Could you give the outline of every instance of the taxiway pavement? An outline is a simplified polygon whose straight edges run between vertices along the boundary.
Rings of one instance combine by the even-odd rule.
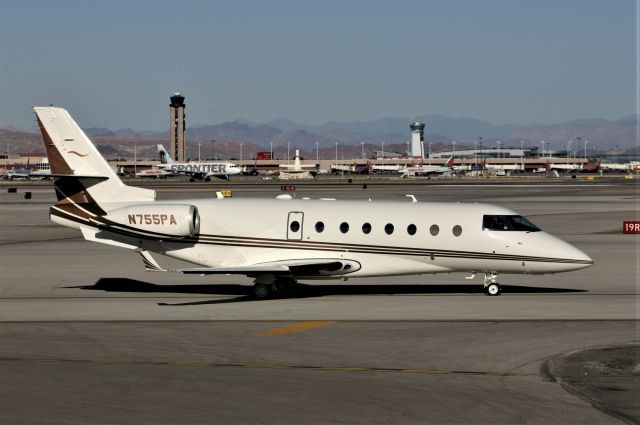
[[[575,245],[595,259],[593,268],[551,276],[503,276],[504,296],[484,297],[479,277],[469,282],[461,274],[330,282],[305,286],[297,298],[254,301],[246,296],[251,280],[240,277],[200,277],[145,273],[138,257],[128,251],[83,241],[78,232],[51,224],[46,213],[55,196],[49,186],[28,186],[34,197],[25,201],[22,186],[17,194],[0,193],[0,420],[7,423],[595,423],[620,423],[539,374],[545,359],[577,349],[639,341],[639,236],[621,234],[622,220],[638,220],[639,189],[633,184],[592,184],[569,181],[562,185],[367,185],[299,185],[296,196],[402,200],[405,194],[414,194],[418,199],[497,203],[525,214],[541,227]],[[170,184],[157,189],[161,199],[212,196],[215,188],[232,188],[235,196],[277,196],[280,185],[229,185],[213,183],[192,185]]]

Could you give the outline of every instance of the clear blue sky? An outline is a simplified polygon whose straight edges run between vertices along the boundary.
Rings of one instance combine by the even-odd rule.
[[[160,130],[167,128],[169,95],[178,90],[187,96],[187,124],[223,122],[241,117],[260,122],[282,117],[309,124],[337,120],[367,120],[390,116],[415,116],[425,114],[474,117],[496,123],[549,123],[581,118],[619,118],[636,112],[636,0],[572,0],[308,1],[170,1],[0,0],[0,127],[34,128],[31,106],[53,104],[68,108],[82,126]]]

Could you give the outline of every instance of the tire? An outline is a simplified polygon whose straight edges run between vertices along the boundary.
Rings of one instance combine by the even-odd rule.
[[[260,284],[262,283],[258,283],[254,285],[253,289],[253,293],[256,299],[265,299],[270,297],[272,291],[269,286],[270,285]]]
[[[499,284],[495,283],[491,283],[485,288],[486,294],[486,295],[493,296],[497,296],[501,294],[501,289]]]

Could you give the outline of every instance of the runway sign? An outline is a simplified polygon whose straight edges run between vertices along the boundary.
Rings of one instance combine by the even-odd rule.
[[[624,221],[623,224],[623,233],[626,234],[640,234],[640,221]]]

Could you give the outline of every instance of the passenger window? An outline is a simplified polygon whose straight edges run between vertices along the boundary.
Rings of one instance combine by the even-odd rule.
[[[349,230],[349,224],[345,222],[344,222],[340,224],[340,231],[343,233],[347,233]]]
[[[320,221],[319,221],[315,224],[315,228],[316,232],[321,233],[323,232],[324,228],[324,223]]]
[[[453,234],[453,235],[457,237],[461,235],[462,231],[462,227],[459,225],[455,225],[452,230]]]
[[[389,236],[390,235],[394,232],[394,228],[393,224],[389,223],[385,225],[385,234],[386,232]]]
[[[439,233],[439,226],[435,224],[430,227],[430,234],[433,236],[437,236]]]
[[[371,224],[369,223],[364,223],[362,226],[362,230],[364,234],[369,234],[371,232],[372,228]]]
[[[407,228],[407,233],[410,235],[415,235],[415,234],[417,231],[417,229],[415,225],[414,224],[410,224]]]
[[[290,224],[290,230],[293,232],[298,232],[300,229],[300,223],[297,221],[292,221]]]

